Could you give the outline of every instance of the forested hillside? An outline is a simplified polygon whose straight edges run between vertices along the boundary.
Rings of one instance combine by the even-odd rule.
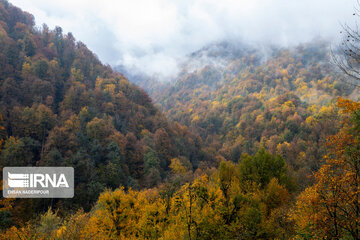
[[[349,100],[339,99],[337,105],[341,111],[341,131],[337,134],[329,137],[327,143],[328,154],[322,157],[324,163],[315,175],[315,183],[299,194],[294,181],[282,157],[272,155],[261,149],[253,156],[243,154],[238,164],[223,160],[217,169],[198,170],[193,173],[177,159],[173,159],[170,165],[172,175],[168,183],[155,188],[140,191],[126,190],[122,187],[113,191],[107,190],[101,194],[96,204],[90,212],[78,211],[72,214],[61,215],[56,211],[50,209],[34,221],[30,221],[20,227],[13,226],[0,234],[1,239],[175,239],[310,239],[359,239],[359,225],[360,215],[358,211],[360,193],[359,188],[359,134],[360,124],[358,115],[360,104]],[[3,213],[12,206],[11,200],[1,200]]]
[[[103,65],[93,53],[81,42],[76,42],[71,33],[63,34],[61,27],[51,30],[45,25],[40,28],[34,27],[34,18],[31,14],[23,12],[6,1],[0,1],[0,111],[4,119],[3,146],[0,156],[0,166],[74,166],[76,174],[76,194],[73,200],[57,203],[73,209],[81,207],[87,210],[105,188],[115,188],[120,186],[131,187],[135,189],[154,186],[167,177],[168,167],[172,158],[179,158],[191,168],[196,167],[200,161],[211,161],[211,157],[201,150],[201,140],[189,132],[186,127],[171,123],[154,107],[148,95],[142,90],[128,81],[123,75],[116,73],[108,66]],[[49,204],[56,205],[57,201],[36,201],[26,200],[26,204],[16,204],[17,218],[25,220],[31,217],[31,212],[46,208]]]
[[[224,43],[210,46],[191,55],[187,64],[179,75],[177,81],[165,91],[161,90],[152,94],[161,108],[168,117],[189,127],[200,135],[209,152],[213,154],[219,153],[226,159],[237,163],[242,153],[255,154],[261,146],[271,153],[281,155],[298,177],[301,185],[306,185],[306,176],[319,168],[321,157],[324,153],[324,143],[328,135],[336,134],[338,127],[338,111],[334,106],[334,101],[338,97],[346,97],[354,99],[359,98],[359,91],[353,86],[345,84],[342,80],[343,76],[336,71],[336,66],[330,62],[329,51],[329,44],[325,42],[314,42],[291,48],[270,48],[262,51],[239,44]]]
[[[120,73],[105,65],[82,42],[76,41],[71,33],[64,34],[61,27],[35,26],[33,16],[4,0],[0,0],[0,167],[15,166],[72,166],[75,172],[75,198],[61,199],[0,199],[0,239],[98,239],[162,239],[166,240],[193,239],[360,239],[360,108],[358,87],[344,83],[345,75],[339,72],[330,60],[329,45],[326,41],[315,41],[293,47],[258,46],[235,42],[214,43],[189,55],[179,64],[180,71],[173,81],[165,82],[122,67],[116,68]],[[354,35],[345,29],[345,42],[352,42],[343,56],[355,70],[359,64],[360,35]],[[125,75],[137,84],[130,83]]]

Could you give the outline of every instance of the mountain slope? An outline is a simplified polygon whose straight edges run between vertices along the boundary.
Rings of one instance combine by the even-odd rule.
[[[186,127],[170,123],[153,105],[148,95],[140,88],[132,84],[121,74],[114,72],[109,66],[103,65],[93,53],[82,42],[76,42],[71,33],[63,34],[60,26],[51,31],[45,24],[42,28],[35,28],[33,16],[12,5],[4,0],[0,0],[0,111],[4,120],[6,138],[0,156],[0,166],[73,166],[75,170],[76,193],[74,199],[67,201],[33,201],[34,205],[28,204],[18,205],[20,215],[26,219],[32,215],[27,213],[49,204],[63,204],[74,209],[78,206],[88,209],[98,196],[106,187],[115,188],[121,186],[137,188],[154,186],[167,177],[168,167],[172,158],[178,158],[188,165],[196,167],[200,161],[211,161],[211,157],[201,150],[201,140],[189,132]]]
[[[209,152],[215,154],[220,153],[224,158],[237,162],[243,153],[253,154],[261,147],[265,147],[268,151],[282,155],[290,166],[298,175],[302,181],[306,181],[304,177],[319,168],[321,156],[324,152],[324,142],[327,136],[336,133],[338,124],[337,109],[330,103],[339,96],[356,98],[360,95],[356,89],[343,83],[341,77],[330,63],[328,55],[328,44],[324,42],[315,42],[288,49],[274,48],[265,51],[253,48],[246,51],[235,51],[233,45],[229,51],[223,46],[211,46],[191,55],[191,59],[178,77],[176,82],[166,90],[153,93],[153,97],[168,117],[185,125],[201,136]],[[197,64],[199,56],[204,59],[205,64]]]

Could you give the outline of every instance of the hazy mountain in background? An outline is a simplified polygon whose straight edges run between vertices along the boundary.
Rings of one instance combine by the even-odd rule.
[[[169,118],[189,127],[193,131],[200,135],[204,143],[213,154],[218,152],[225,158],[236,162],[243,153],[254,154],[261,146],[275,154],[281,154],[301,179],[321,166],[318,160],[324,151],[322,147],[327,136],[336,132],[337,118],[337,111],[330,105],[340,96],[357,100],[360,92],[352,86],[347,85],[341,80],[344,76],[338,73],[335,66],[331,63],[329,55],[329,43],[325,41],[314,41],[289,48],[252,46],[238,43],[223,42],[209,45],[191,54],[179,63],[180,72],[168,82],[161,82],[144,76],[135,79],[128,77],[148,91],[154,101]]]
[[[114,67],[115,70],[123,74],[133,83],[139,86],[148,92],[153,98],[157,98],[157,93],[169,87],[174,84],[187,74],[191,73],[207,66],[211,66],[217,69],[216,71],[223,71],[231,61],[241,58],[242,56],[257,52],[255,47],[240,42],[232,41],[225,41],[217,43],[211,44],[182,58],[177,60],[177,67],[178,71],[171,76],[166,78],[159,74],[148,75],[140,69],[135,67],[129,68],[123,65],[119,65]],[[263,58],[265,58],[270,50],[270,48],[265,51],[265,47],[261,47],[264,52]]]

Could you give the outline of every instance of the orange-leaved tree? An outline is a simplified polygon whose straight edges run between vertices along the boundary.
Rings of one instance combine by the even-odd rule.
[[[344,117],[342,129],[335,135],[329,137],[327,143],[328,152],[324,157],[324,162],[319,171],[314,174],[315,178],[315,184],[303,191],[297,199],[296,206],[291,216],[295,221],[299,236],[305,239],[360,239],[360,104],[352,101],[339,98],[337,102],[338,107],[343,108],[342,113]]]

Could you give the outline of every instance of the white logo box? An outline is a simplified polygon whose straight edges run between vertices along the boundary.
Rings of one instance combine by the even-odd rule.
[[[8,198],[72,198],[74,195],[74,169],[71,167],[3,167],[3,197]]]

